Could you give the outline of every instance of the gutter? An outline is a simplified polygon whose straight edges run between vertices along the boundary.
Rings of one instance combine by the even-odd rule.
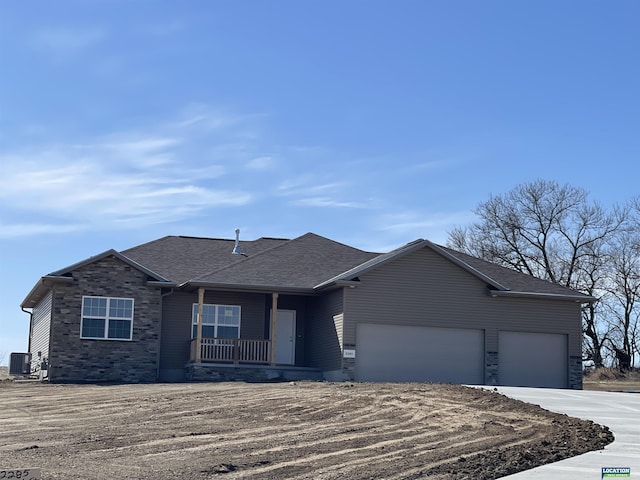
[[[287,287],[283,286],[269,285],[243,284],[219,283],[214,283],[199,281],[188,281],[177,286],[180,290],[188,287],[192,287],[210,289],[214,289],[226,291],[234,291],[257,292],[262,293],[275,291],[294,294],[306,295],[315,294],[314,288]]]
[[[592,303],[598,300],[594,297],[580,294],[571,295],[573,294],[557,294],[549,293],[531,292],[494,290],[490,289],[488,294],[492,297],[504,297],[527,298],[552,299],[573,301],[581,303]]]
[[[51,275],[42,276],[27,295],[20,305],[21,308],[33,308],[31,307],[23,307],[28,303],[32,296],[35,296],[41,289],[51,287],[55,283],[71,283],[75,280],[71,277],[65,276]],[[35,302],[36,304],[42,297],[42,295],[39,295]]]
[[[317,285],[319,286],[314,287],[314,291],[319,292],[341,287],[355,288],[363,284],[358,280],[335,280],[333,281],[327,282]]]
[[[172,282],[158,281],[152,280],[148,280],[146,283],[147,285],[159,287],[170,288],[173,290],[174,287],[176,287],[176,284]]]

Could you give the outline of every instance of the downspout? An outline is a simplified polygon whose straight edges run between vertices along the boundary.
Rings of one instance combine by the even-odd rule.
[[[33,318],[33,313],[32,311],[28,311],[23,307],[22,306],[20,307],[23,312],[28,314],[30,319],[29,329],[28,346],[27,350],[30,354],[31,350],[31,340],[32,336]]]
[[[276,363],[276,340],[277,342],[276,333],[276,326],[278,311],[278,293],[273,291],[272,296],[271,324],[271,348],[270,363],[273,367]]]
[[[169,292],[161,293],[160,312],[160,325],[158,337],[157,365],[156,370],[156,381],[159,381],[160,373],[161,349],[162,330],[163,314],[163,304],[164,298],[174,293],[174,288],[172,287]]]
[[[201,363],[202,343],[202,321],[204,300],[205,288],[201,287],[198,290],[198,311],[196,335],[196,340],[195,363]]]
[[[52,339],[52,335],[55,321],[54,311],[55,313],[56,288],[55,284],[51,284],[51,293],[50,316],[49,333],[48,331],[49,338],[47,356],[46,360],[47,364],[47,378],[50,382],[52,370],[54,371],[51,363]],[[39,365],[42,367],[42,364]]]

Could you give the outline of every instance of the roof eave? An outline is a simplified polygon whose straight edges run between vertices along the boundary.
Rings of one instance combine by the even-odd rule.
[[[92,256],[74,264],[52,273],[51,275],[59,275],[73,271],[77,269],[91,264],[104,258],[112,256],[133,267],[142,272],[146,275],[153,278],[157,281],[164,282],[170,282],[170,280],[157,273],[152,271],[141,264],[121,253],[113,249],[110,249],[99,254]]]
[[[530,292],[503,290],[490,290],[489,291],[490,296],[495,297],[504,297],[527,298],[554,299],[572,301],[582,303],[592,303],[598,300],[594,297],[581,294],[561,294],[538,292]]]
[[[358,280],[334,280],[322,283],[318,285],[313,288],[314,291],[324,291],[336,288],[344,287],[355,288],[361,285],[361,282]]]
[[[55,275],[48,275],[41,277],[38,281],[20,304],[21,308],[34,308],[40,300],[45,296],[47,291],[56,283],[69,283],[73,282],[73,278],[71,277]]]
[[[271,285],[232,283],[221,283],[201,281],[188,281],[177,286],[181,289],[195,288],[216,289],[214,290],[232,291],[253,292],[264,293],[271,293],[275,292],[296,294],[303,295],[312,295],[315,293],[313,288],[312,288]]]
[[[150,280],[145,283],[150,286],[160,287],[169,288],[175,287],[178,285],[174,282],[164,281],[156,281]]]

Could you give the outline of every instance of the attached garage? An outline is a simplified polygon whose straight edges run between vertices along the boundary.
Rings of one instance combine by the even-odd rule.
[[[568,387],[568,340],[566,334],[537,333],[509,331],[500,331],[498,339],[499,343],[499,381],[500,385],[563,388]]]
[[[358,324],[356,332],[357,349],[356,364],[356,381],[432,382],[476,384],[484,384],[484,331],[477,329],[465,329],[371,324]]]

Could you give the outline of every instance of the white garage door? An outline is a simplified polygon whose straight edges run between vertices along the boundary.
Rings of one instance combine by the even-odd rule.
[[[499,336],[499,383],[503,385],[560,388],[567,388],[568,371],[567,336],[563,334],[555,334],[520,332],[500,331]]]
[[[484,330],[381,325],[369,324],[358,324],[357,332],[356,380],[361,381],[403,381],[484,384]]]

